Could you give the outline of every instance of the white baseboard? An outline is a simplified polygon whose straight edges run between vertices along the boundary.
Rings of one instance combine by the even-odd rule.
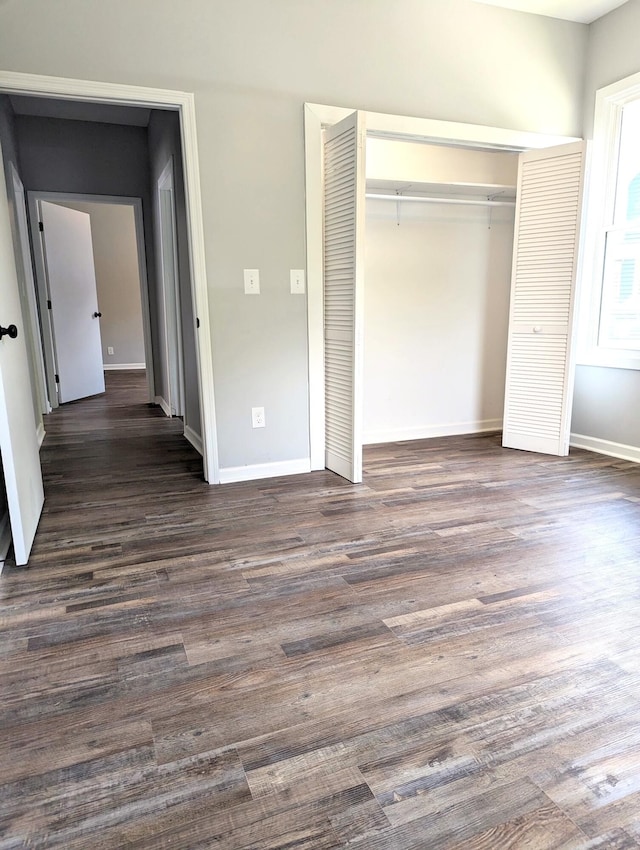
[[[5,512],[4,516],[0,517],[0,573],[2,572],[3,566],[12,541],[9,517],[8,512]]]
[[[201,436],[194,431],[190,426],[186,425],[184,427],[184,436],[188,441],[196,450],[201,455],[203,455],[203,447],[202,440]]]
[[[640,447],[627,445],[584,435],[571,433],[570,438],[570,446],[583,449],[633,462],[640,463]]]
[[[452,436],[500,430],[503,423],[502,419],[491,419],[489,420],[481,420],[405,428],[372,430],[365,431],[363,441],[365,445],[380,443],[397,442],[425,439],[436,437]]]
[[[171,409],[169,405],[163,397],[159,396],[155,396],[155,404],[161,407],[166,416],[171,417],[172,413]]]
[[[220,468],[220,483],[222,484],[277,477],[290,475],[307,473],[311,471],[310,457],[294,460],[234,467]]]
[[[116,364],[112,363],[104,363],[103,366],[104,371],[129,370],[142,370],[146,369],[146,363],[120,363]]]
[[[36,435],[38,442],[39,449],[42,445],[46,432],[44,428],[44,423],[41,422],[38,426]]]

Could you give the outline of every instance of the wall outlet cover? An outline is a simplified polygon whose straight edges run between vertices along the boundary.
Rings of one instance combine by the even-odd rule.
[[[264,428],[266,424],[265,419],[265,414],[264,407],[252,407],[252,428]]]

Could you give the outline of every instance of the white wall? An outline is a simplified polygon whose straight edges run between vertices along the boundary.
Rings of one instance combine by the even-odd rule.
[[[366,147],[366,171],[368,180],[402,181],[406,183],[493,184],[515,187],[517,180],[518,155],[486,150],[476,150],[374,137],[368,137]]]
[[[300,459],[309,454],[306,299],[289,295],[289,269],[305,266],[303,101],[309,101],[563,135],[580,135],[582,119],[582,82],[588,27],[460,0],[325,0],[321,3],[296,0],[185,0],[181,5],[169,0],[104,3],[96,0],[31,0],[0,5],[0,53],[4,69],[191,91],[195,92],[210,303],[220,459],[222,467]],[[242,295],[242,268],[260,268],[263,294],[257,298]],[[253,405],[265,406],[267,428],[252,430],[250,412]]]
[[[515,207],[496,207],[435,203],[367,200],[365,281],[364,428],[366,444],[498,429],[502,423]],[[515,197],[518,162],[517,154],[367,138],[366,181],[394,181],[403,193],[486,200],[493,184],[508,187],[503,194]]]
[[[577,366],[571,430],[578,442],[640,458],[640,371],[583,366]],[[629,0],[624,5],[591,25],[586,69],[584,135],[590,139],[593,133],[595,90],[640,71],[640,53],[638,49],[638,35],[640,31],[640,0]],[[590,443],[581,438],[588,437]]]
[[[145,359],[140,283],[134,213],[133,206],[73,201],[59,204],[90,214],[99,311],[103,314],[100,320],[103,360],[106,368],[128,366],[136,368],[144,367]],[[108,354],[108,346],[114,347],[114,355]]]
[[[365,406],[364,419],[365,443],[382,442],[501,428],[503,407],[514,212],[512,208],[492,208],[490,229],[488,207],[400,203],[398,224],[395,202],[367,201],[365,288]]]

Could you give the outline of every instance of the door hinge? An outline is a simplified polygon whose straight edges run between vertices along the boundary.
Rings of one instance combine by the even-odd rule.
[[[196,328],[199,328],[200,326],[200,321],[198,317],[196,317]]]
[[[52,304],[51,300],[47,300],[47,307],[50,311],[52,308]]]
[[[60,383],[59,376],[58,374],[55,374],[55,383],[58,384]]]
[[[39,221],[39,231],[42,232],[44,231],[44,225],[42,221]]]

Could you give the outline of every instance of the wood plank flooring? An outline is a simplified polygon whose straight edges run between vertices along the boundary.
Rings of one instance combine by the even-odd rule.
[[[565,460],[501,449],[497,435],[449,438],[367,448],[365,483],[354,487],[328,472],[211,488],[202,482],[200,459],[180,435],[180,426],[146,404],[142,374],[107,373],[108,395],[65,406],[48,417],[43,455],[46,507],[28,570],[6,567],[0,579],[0,849],[59,848],[66,850],[285,850],[521,850],[629,850],[640,847],[640,466],[576,450]]]

